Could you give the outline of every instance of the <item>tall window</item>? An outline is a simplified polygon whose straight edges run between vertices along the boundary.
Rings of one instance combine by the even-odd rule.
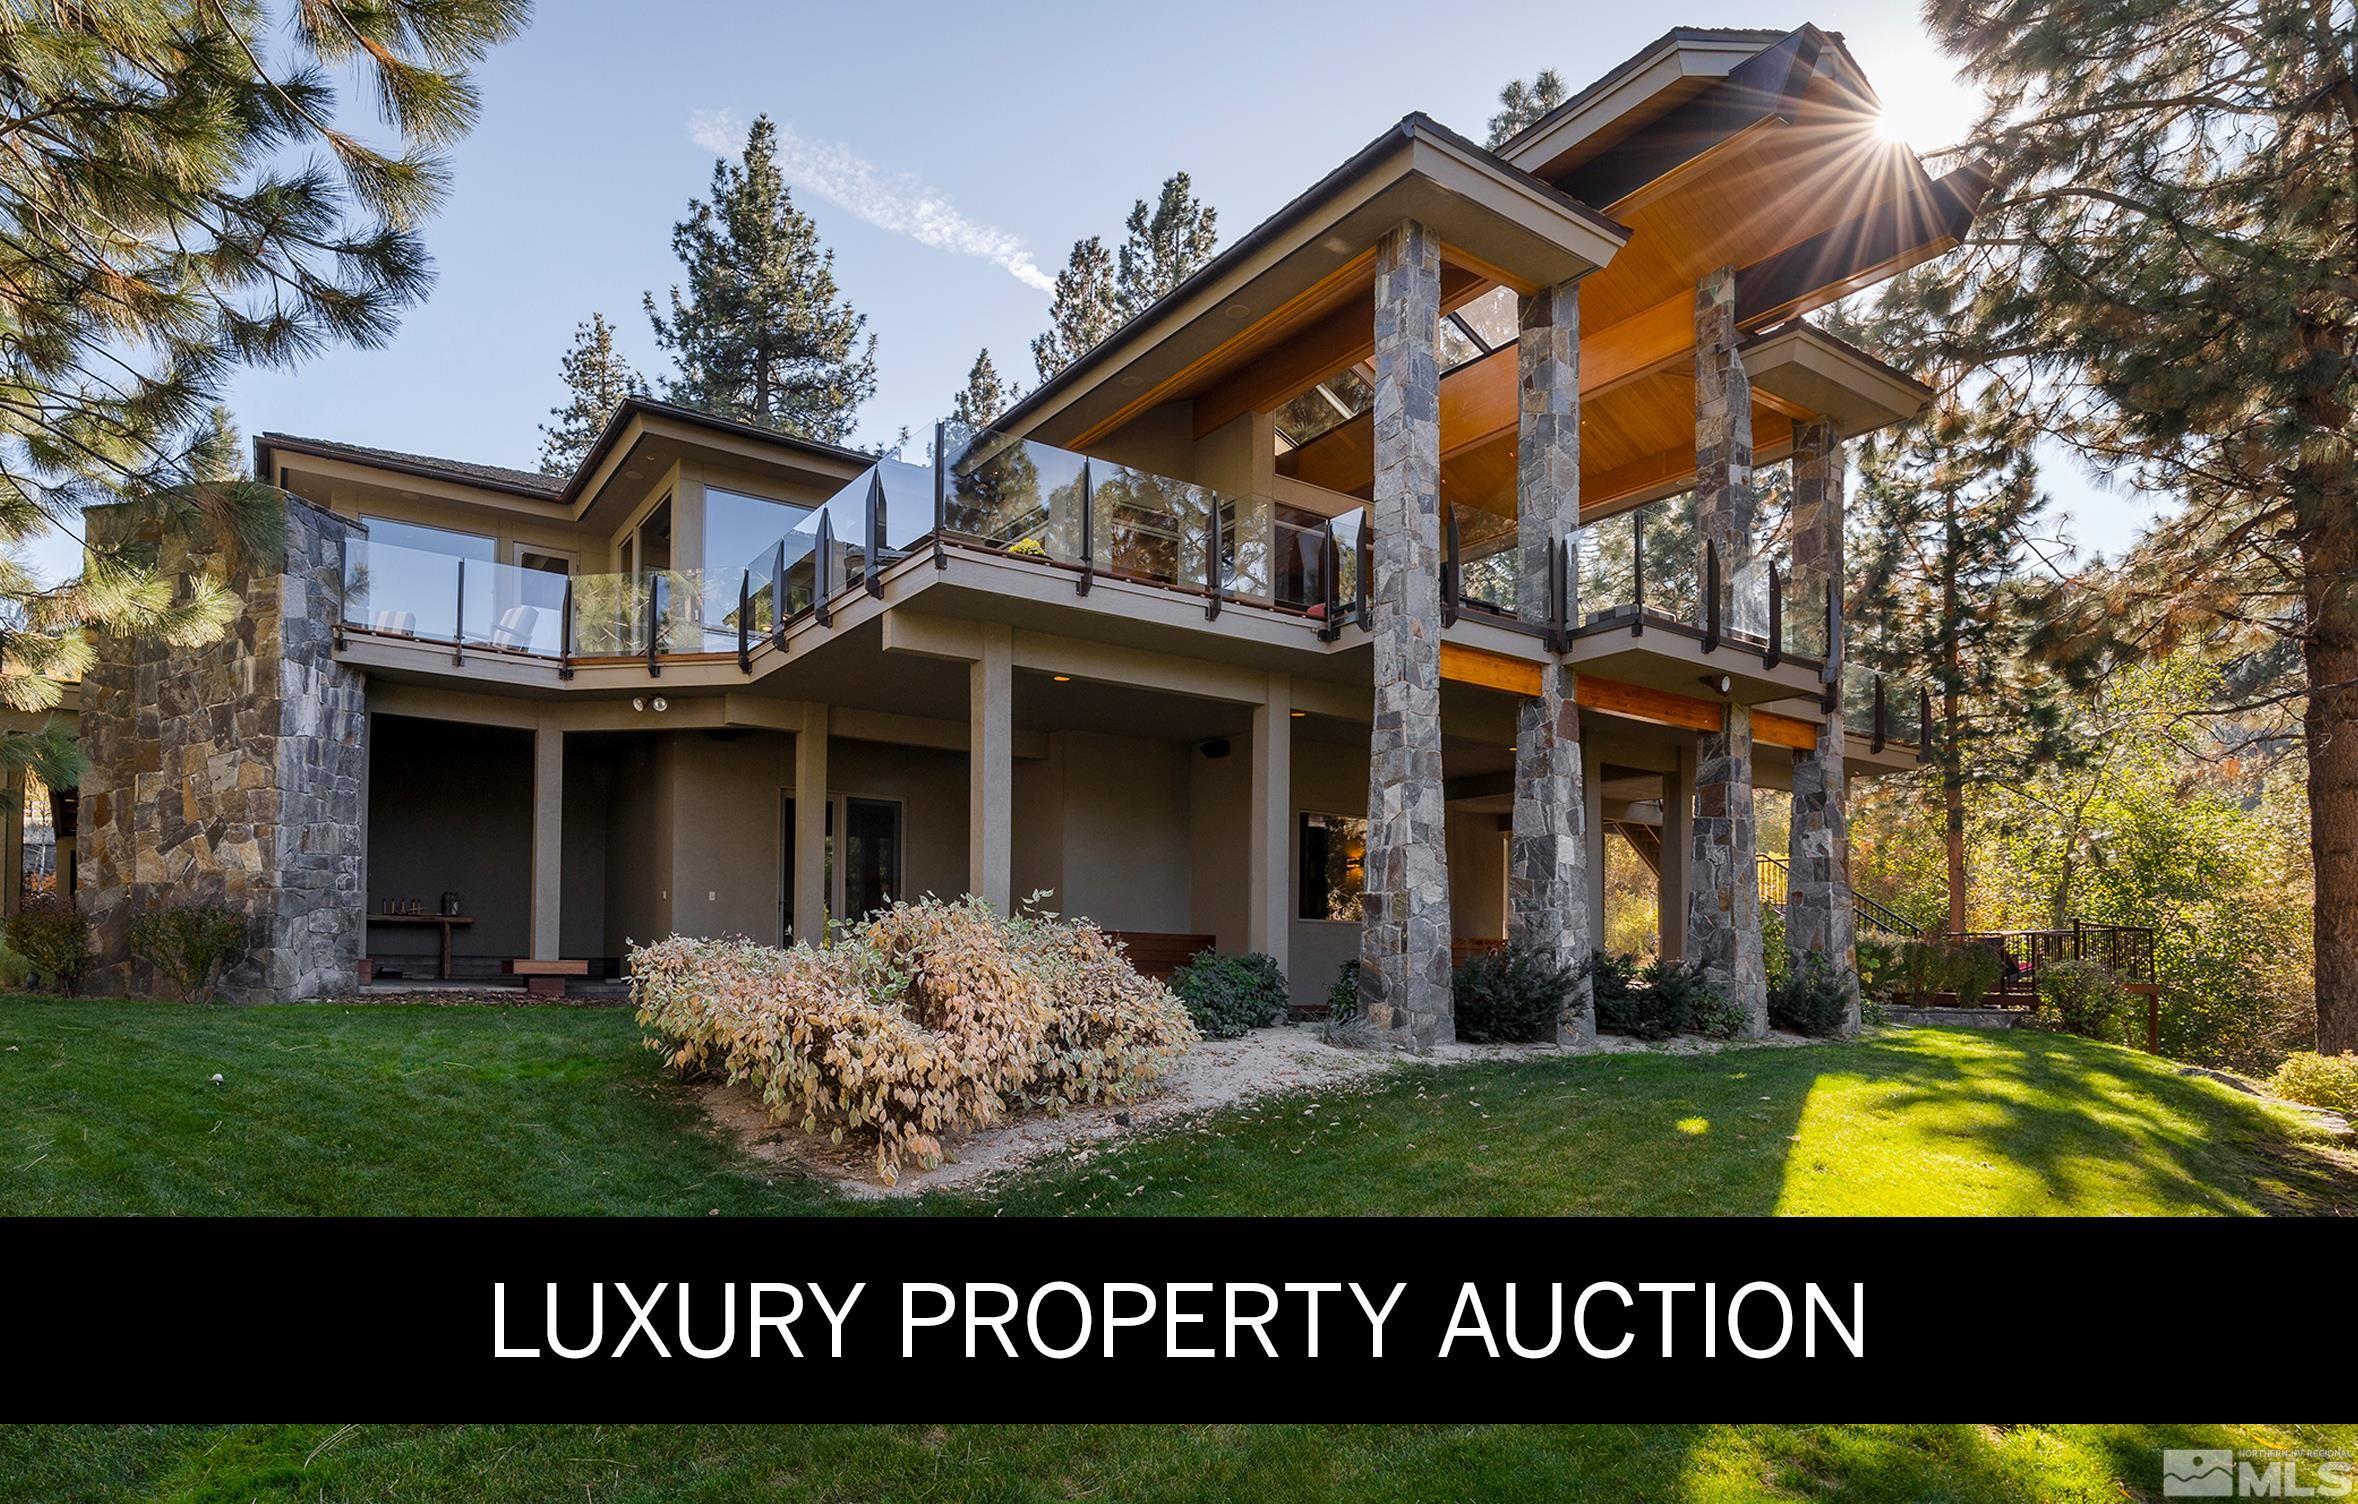
[[[858,919],[890,904],[901,892],[901,807],[898,802],[857,798],[846,798],[843,913],[850,918]]]
[[[1358,922],[1362,919],[1361,893],[1363,885],[1367,827],[1364,818],[1304,812],[1299,818],[1298,863],[1299,902],[1296,915],[1303,920]]]

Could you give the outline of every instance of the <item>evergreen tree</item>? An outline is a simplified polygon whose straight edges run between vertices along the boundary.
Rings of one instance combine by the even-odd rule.
[[[56,673],[87,665],[86,626],[190,645],[212,639],[236,616],[237,599],[215,578],[161,579],[153,569],[153,538],[164,529],[202,528],[248,555],[283,539],[283,499],[249,478],[219,395],[241,365],[289,368],[330,345],[381,346],[432,280],[418,228],[440,201],[449,177],[440,152],[467,133],[479,104],[466,68],[526,24],[529,0],[112,0],[106,5],[9,5],[0,20],[0,344],[0,634],[0,703],[35,711],[57,703]],[[125,543],[88,551],[82,576],[44,590],[23,562],[22,544],[51,528],[74,535],[83,506],[111,501],[133,509]],[[0,733],[0,766],[32,768],[50,787],[73,784],[80,773],[66,739],[53,731]],[[330,73],[355,71],[396,139],[371,147],[342,116]]]
[[[1165,180],[1152,210],[1143,199],[1136,201],[1126,224],[1126,238],[1117,255],[1118,279],[1116,302],[1121,321],[1133,318],[1170,292],[1209,259],[1217,243],[1217,212],[1193,196],[1190,176],[1182,170]]]
[[[644,381],[615,347],[612,329],[601,313],[593,313],[591,320],[577,325],[572,346],[561,359],[559,372],[569,395],[567,402],[550,410],[557,423],[540,425],[544,438],[539,468],[548,475],[569,476],[590,451],[609,418],[627,397],[644,391]]]
[[[1488,145],[1495,149],[1518,132],[1546,115],[1569,97],[1560,72],[1551,68],[1541,71],[1530,84],[1514,79],[1500,91],[1498,99],[1502,109],[1490,118]]]
[[[662,315],[651,292],[643,299],[658,345],[673,356],[679,370],[663,387],[667,400],[728,418],[822,442],[844,442],[876,384],[874,335],[861,339],[866,322],[838,292],[831,251],[821,248],[814,222],[795,208],[776,162],[777,128],[765,114],[753,122],[740,163],[715,162],[709,202],[691,199],[688,218],[674,225],[671,246],[686,270],[686,296],[676,284],[669,292],[670,317]]]
[[[1113,260],[1100,237],[1092,236],[1074,244],[1066,268],[1056,276],[1050,312],[1050,329],[1032,340],[1032,353],[1042,380],[1052,378],[1113,331],[1121,321]]]
[[[953,421],[970,429],[988,429],[1022,394],[1020,388],[1004,386],[991,359],[989,350],[982,349],[969,372],[965,387],[954,398],[951,415]]]
[[[2358,110],[2347,6],[2240,0],[2193,8],[2170,0],[2097,0],[2081,6],[1982,6],[1939,0],[1926,11],[1933,32],[1988,95],[1989,109],[1967,146],[1995,176],[1967,253],[1949,258],[1923,288],[1957,360],[1980,362],[2006,382],[2015,402],[2125,482],[2181,500],[2182,510],[2143,544],[2144,566],[2119,572],[2117,598],[2089,603],[2109,647],[2150,653],[2207,630],[2276,634],[2297,643],[2303,658],[2310,836],[2316,871],[2315,937],[2319,1049],[2358,1050],[2358,807],[2358,566]]]

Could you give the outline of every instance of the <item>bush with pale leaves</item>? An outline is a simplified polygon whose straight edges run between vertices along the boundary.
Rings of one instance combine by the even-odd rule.
[[[1118,943],[1092,925],[1031,913],[1002,917],[980,901],[900,903],[839,934],[829,946],[781,950],[744,941],[674,938],[632,949],[632,989],[648,1042],[682,1073],[709,1072],[754,1087],[774,1122],[798,1121],[805,1132],[876,1134],[878,1171],[890,1183],[906,1161],[938,1166],[944,1137],[989,1126],[1015,1106],[1045,1107],[1131,1100],[1156,1086],[1168,1061],[1197,1043],[1198,1033],[1171,992],[1131,968]]]

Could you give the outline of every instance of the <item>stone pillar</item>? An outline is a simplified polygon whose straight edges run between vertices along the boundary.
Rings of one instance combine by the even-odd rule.
[[[1723,731],[1702,734],[1698,748],[1685,960],[1702,968],[1707,985],[1744,1007],[1748,1037],[1761,1037],[1767,1032],[1767,997],[1759,910],[1754,817],[1752,716],[1749,705],[1729,704]]]
[[[531,874],[531,960],[556,960],[562,957],[561,916],[563,877],[563,764],[565,732],[545,724],[535,729]]]
[[[1584,967],[1602,933],[1592,914],[1591,894],[1601,898],[1602,882],[1591,882],[1590,833],[1601,833],[1584,798],[1583,757],[1573,672],[1553,661],[1541,669],[1541,693],[1519,703],[1510,859],[1509,941],[1564,965]],[[1526,622],[1543,625],[1549,620],[1551,563],[1579,522],[1578,285],[1566,282],[1522,300],[1518,345],[1517,614]],[[1593,996],[1586,970],[1555,1031],[1558,1043],[1585,1044],[1594,1042]]]
[[[1440,719],[1439,241],[1425,225],[1405,220],[1385,234],[1377,250],[1374,317],[1376,379],[1373,405],[1374,479],[1368,518],[1373,531],[1372,646],[1374,697],[1360,974],[1361,1014],[1395,1037],[1416,1046],[1453,1041],[1449,904]]]
[[[1753,445],[1750,387],[1737,347],[1734,271],[1723,267],[1698,282],[1695,315],[1696,377],[1695,381],[1696,515],[1700,540],[1715,545],[1720,567],[1722,624],[1727,627],[1736,574],[1749,563],[1754,525],[1755,498],[1752,485]],[[1697,559],[1698,582],[1702,577],[1702,563]]]
[[[1786,936],[1794,955],[1824,955],[1850,996],[1842,1032],[1854,1033],[1860,1022],[1853,899],[1850,884],[1844,760],[1845,728],[1839,707],[1822,715],[1816,748],[1794,751]],[[1821,419],[1797,427],[1793,460],[1792,549],[1797,601],[1823,601],[1828,582],[1843,579],[1844,473],[1839,433],[1830,421]],[[1838,685],[1842,644],[1829,639],[1821,647]]]
[[[1686,913],[1690,881],[1696,762],[1694,745],[1689,744],[1678,747],[1674,769],[1665,774],[1658,875],[1658,952],[1665,960],[1678,961],[1685,957]]]
[[[830,714],[826,704],[805,704],[802,724],[795,736],[793,785],[795,802],[793,880],[794,889],[791,897],[792,941],[823,944],[830,896],[827,823],[831,802],[828,762]]]
[[[969,891],[1004,913],[1012,907],[1012,628],[1001,623],[983,626],[983,653],[970,667]]]
[[[1291,747],[1291,688],[1288,674],[1269,674],[1263,702],[1254,708],[1252,726],[1252,778],[1248,824],[1248,948],[1275,958],[1281,970],[1290,970],[1291,891],[1290,887],[1293,811],[1290,787]]]
[[[128,954],[131,919],[155,905],[176,901],[225,904],[252,915],[252,948],[223,979],[222,994],[237,1001],[291,1000],[355,988],[364,935],[363,836],[366,711],[363,675],[334,661],[332,634],[340,610],[345,547],[355,527],[304,501],[289,498],[284,555],[257,563],[228,558],[212,537],[154,537],[160,574],[203,573],[222,579],[241,601],[241,616],[219,639],[198,647],[170,647],[102,633],[81,695],[80,738],[89,766],[81,787],[81,903],[94,922],[98,964],[87,985],[95,992],[144,991],[150,980]],[[119,507],[86,512],[90,540],[100,548],[129,540],[133,521]]]

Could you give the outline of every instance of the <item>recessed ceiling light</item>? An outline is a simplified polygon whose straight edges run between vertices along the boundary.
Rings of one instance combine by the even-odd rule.
[[[626,469],[622,472],[625,479],[636,480],[642,478],[640,470],[634,469]]]
[[[1054,682],[1063,683],[1071,682],[1071,676],[1059,674],[1052,676]]]
[[[1142,384],[1142,378],[1135,374],[1125,374],[1119,378],[1119,384],[1126,388],[1136,388]]]
[[[1224,310],[1225,316],[1233,320],[1240,320],[1250,316],[1251,310],[1247,304],[1240,302],[1229,304]]]
[[[1291,718],[1296,719],[1305,718],[1306,712],[1297,709],[1290,712]]]

